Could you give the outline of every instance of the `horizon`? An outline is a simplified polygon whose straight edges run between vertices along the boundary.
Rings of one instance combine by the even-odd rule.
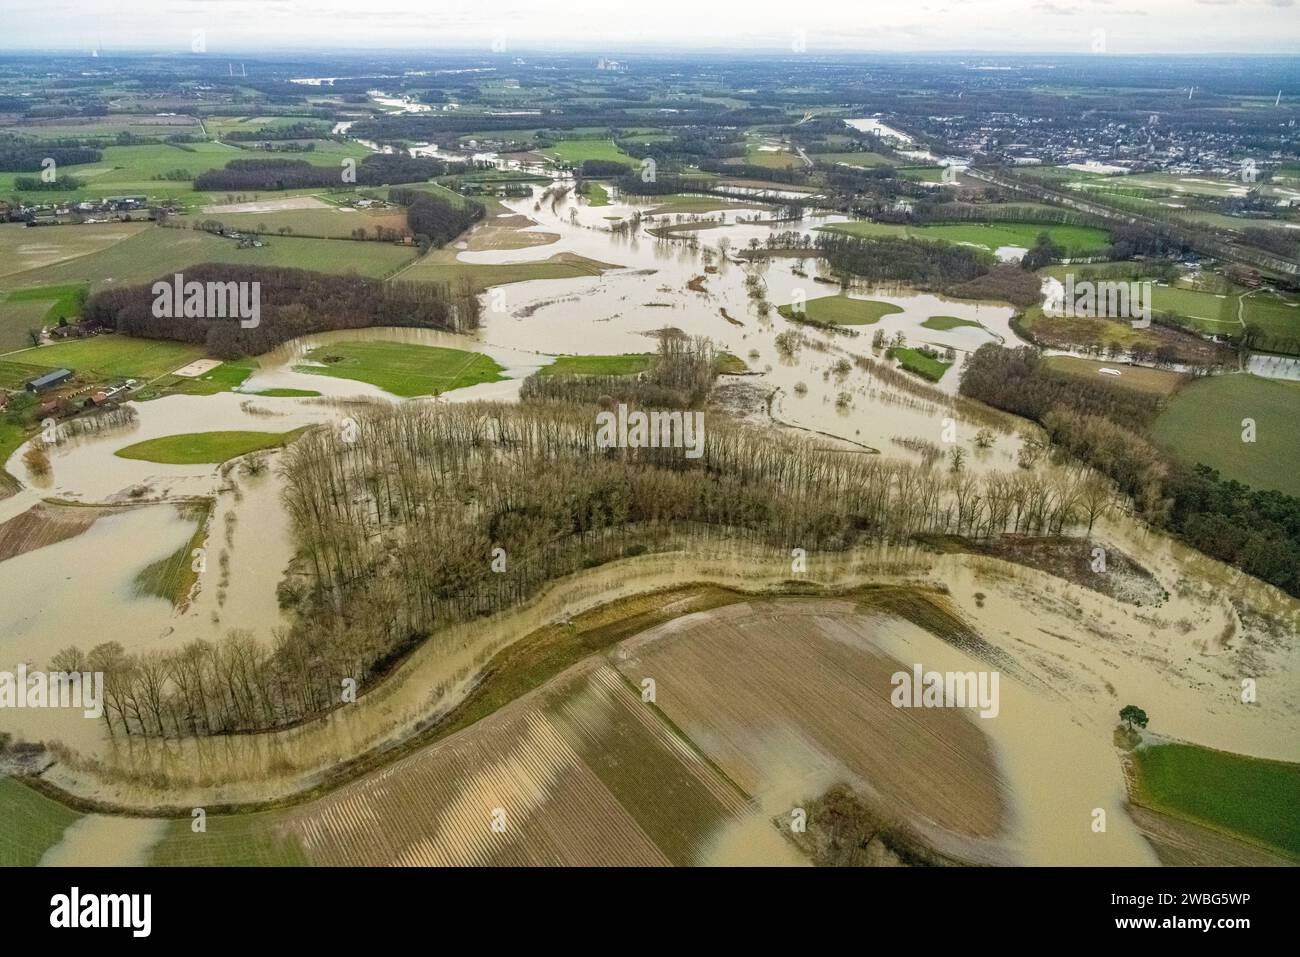
[[[774,46],[743,49],[696,47],[683,50],[664,46],[620,47],[518,47],[499,53],[474,47],[456,46],[364,47],[315,44],[308,46],[217,48],[200,53],[173,47],[84,48],[80,47],[0,47],[0,56],[35,56],[45,54],[103,59],[118,57],[167,57],[215,60],[230,56],[266,57],[311,54],[362,58],[385,54],[479,57],[507,62],[529,57],[694,58],[717,56],[733,59],[756,58],[847,60],[866,58],[905,59],[931,58],[956,59],[975,57],[1021,61],[1028,57],[1057,57],[1083,60],[1101,57],[1118,61],[1138,59],[1296,59],[1299,55],[1286,52],[1227,50],[1185,51],[1144,51],[1091,53],[1074,50],[1033,49],[1022,50],[988,49],[923,49],[902,51],[885,49],[835,49],[797,53]]]
[[[104,0],[75,3],[64,0],[13,0],[6,14],[9,28],[0,51],[187,53],[195,31],[203,32],[206,51],[224,54],[286,51],[485,51],[507,56],[525,52],[649,52],[850,54],[899,53],[973,55],[1107,54],[1292,55],[1300,46],[1300,23],[1293,0],[1154,0],[1144,5],[1121,5],[1124,0],[926,0],[908,9],[882,4],[852,10],[834,0],[809,0],[795,13],[775,0],[723,0],[702,11],[686,0],[661,0],[653,6],[619,8],[616,23],[596,0],[573,0],[558,17],[522,0],[503,0],[491,12],[430,9],[414,0],[390,0],[381,10],[357,10],[343,0],[145,0],[124,12]]]

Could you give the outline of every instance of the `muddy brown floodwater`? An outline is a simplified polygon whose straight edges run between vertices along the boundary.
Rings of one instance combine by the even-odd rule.
[[[835,216],[773,226],[735,222],[759,214],[739,203],[723,212],[727,223],[660,241],[646,230],[677,221],[663,216],[628,235],[612,234],[610,223],[654,204],[593,207],[572,196],[534,210],[535,195],[506,202],[510,214],[530,217],[543,243],[457,253],[467,263],[535,262],[565,251],[621,267],[600,276],[514,283],[487,291],[484,328],[464,336],[401,328],[352,331],[301,338],[263,357],[245,389],[299,388],[324,397],[178,396],[135,404],[139,418],[127,429],[77,438],[51,450],[52,475],[37,481],[14,452],[6,466],[26,487],[0,504],[0,523],[21,515],[44,500],[134,506],[102,514],[73,537],[0,561],[0,668],[44,664],[62,647],[119,640],[128,649],[166,648],[244,627],[268,642],[281,619],[274,591],[294,548],[274,469],[248,476],[237,467],[161,465],[118,458],[114,451],[149,437],[226,429],[284,432],[305,425],[337,426],[353,401],[397,401],[372,385],[294,371],[311,348],[336,338],[382,339],[484,351],[506,368],[507,379],[420,401],[514,400],[524,377],[560,355],[649,352],[661,326],[705,336],[745,361],[751,374],[727,380],[755,387],[778,423],[868,446],[888,456],[917,463],[922,453],[894,442],[901,437],[941,446],[947,418],[972,470],[1014,472],[1026,423],[1004,422],[989,451],[974,448],[980,422],[966,418],[952,400],[963,356],[986,341],[1013,341],[1009,306],[947,300],[904,290],[853,288],[849,295],[891,302],[903,309],[852,337],[788,323],[774,309],[796,298],[835,294],[836,287],[816,282],[817,261],[782,257],[747,265],[719,253],[724,237],[733,253],[780,230],[807,233]],[[1124,551],[1150,570],[1168,597],[1156,606],[1136,606],[1038,570],[987,557],[890,547],[810,557],[808,578],[839,588],[883,582],[948,590],[954,609],[1015,671],[1003,680],[1000,716],[949,729],[988,750],[976,763],[998,782],[964,811],[944,803],[943,781],[891,780],[886,769],[859,761],[855,780],[907,811],[926,833],[977,858],[1045,863],[1155,863],[1127,815],[1124,782],[1111,736],[1120,706],[1137,702],[1165,736],[1260,757],[1300,760],[1300,604],[1121,515],[1100,522],[1093,538]],[[761,591],[791,578],[788,556],[722,544],[684,544],[668,553],[629,559],[560,580],[521,609],[445,631],[416,650],[389,678],[350,707],[300,729],[212,741],[113,741],[98,722],[60,711],[0,711],[0,730],[67,749],[45,778],[77,795],[135,809],[260,802],[292,796],[360,753],[392,746],[463,700],[491,656],[523,634],[602,603],[696,580]],[[691,853],[728,861],[769,829],[766,813],[810,794],[847,767],[831,726],[801,727],[797,710],[748,741],[740,732],[759,721],[754,699],[728,718],[670,690],[667,699],[695,744],[719,746],[763,813],[734,815]],[[987,669],[989,663],[917,626],[873,618],[866,633],[838,623],[804,645],[854,650],[858,661],[918,663],[937,670]],[[138,571],[186,545],[195,528],[176,506],[194,499],[213,499],[206,570],[183,606],[136,592]],[[958,363],[931,392],[905,388],[850,361],[868,354],[874,329],[958,351]],[[666,650],[659,664],[688,678],[709,668],[743,700],[745,668],[722,638],[701,638],[686,672]],[[90,820],[51,854],[103,847],[109,824]],[[599,688],[585,686],[581,714],[623,715]],[[744,287],[747,271],[759,274],[773,311],[764,319]],[[942,332],[921,326],[933,314],[979,323]],[[802,333],[802,346],[783,356],[775,338],[789,328]],[[1240,705],[1240,681],[1258,679],[1259,704]],[[1111,826],[1098,836],[1087,825],[1095,808],[1105,809]],[[429,846],[409,859],[430,860],[449,852]],[[534,722],[529,741],[555,744]]]

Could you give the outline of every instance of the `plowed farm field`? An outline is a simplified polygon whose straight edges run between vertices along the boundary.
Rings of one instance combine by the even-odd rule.
[[[912,668],[881,653],[876,641],[891,630],[901,635],[919,627],[891,613],[836,600],[783,600],[734,605],[677,619],[621,644],[613,653],[617,667],[634,684],[653,676],[661,711],[734,782],[773,815],[784,814],[840,782],[871,798],[882,814],[910,825],[936,844],[964,858],[994,854],[1005,816],[1003,789],[989,739],[969,710],[948,708],[896,708],[890,703],[891,674]]]
[[[40,503],[0,525],[0,562],[79,535],[90,527],[98,518],[115,510],[82,506],[61,506]]]
[[[287,812],[277,827],[295,838],[313,864],[386,866],[791,864],[808,863],[777,826],[800,803],[813,800],[835,783],[847,783],[869,798],[879,810],[965,858],[990,859],[1004,825],[1002,787],[988,741],[975,717],[956,709],[898,709],[889,704],[890,676],[902,667],[874,644],[889,629],[920,629],[895,613],[845,600],[782,599],[738,604],[683,616],[591,657],[475,724],[311,804]]]
[[[457,865],[571,865],[604,866],[690,864],[703,862],[714,834],[726,821],[751,813],[751,803],[671,729],[614,670],[595,657],[477,724],[289,816],[286,827],[297,835],[308,857],[318,864],[422,866]]]

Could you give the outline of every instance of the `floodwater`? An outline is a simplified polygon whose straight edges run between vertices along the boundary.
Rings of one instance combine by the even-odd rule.
[[[887,301],[903,309],[873,324],[854,327],[855,337],[792,324],[775,314],[775,306],[839,293],[838,286],[817,281],[818,260],[777,257],[749,266],[728,257],[776,234],[793,231],[813,237],[815,227],[845,220],[842,216],[809,216],[801,223],[758,224],[736,220],[771,217],[738,203],[698,217],[659,216],[628,236],[610,233],[609,221],[655,208],[654,202],[636,206],[618,202],[596,208],[570,195],[557,203],[537,203],[540,189],[532,197],[505,201],[510,210],[539,221],[534,230],[558,234],[556,242],[522,249],[461,252],[458,258],[472,263],[540,262],[559,252],[570,252],[623,267],[598,277],[522,282],[496,288],[487,295],[484,326],[475,336],[483,343],[552,354],[609,354],[652,351],[654,331],[666,326],[711,338],[718,346],[747,361],[752,385],[774,395],[773,413],[784,423],[883,450],[895,436],[918,436],[938,444],[952,409],[943,403],[923,402],[856,367],[843,374],[833,371],[840,359],[872,355],[872,339],[877,328],[890,340],[902,332],[906,344],[955,349],[957,360],[936,386],[941,393],[954,396],[965,356],[985,342],[1015,339],[1008,323],[1015,311],[1009,306],[954,300],[899,288],[855,286],[849,296]],[[648,233],[649,228],[721,216],[726,225],[681,234],[663,241]],[[748,269],[760,275],[772,311],[764,318],[744,287]],[[778,333],[795,328],[812,344],[784,356],[775,344]],[[952,316],[975,324],[940,330],[921,325],[933,316]],[[1019,437],[1007,436],[999,442],[998,462],[1014,462]],[[976,427],[965,427],[958,416],[957,442],[973,453]],[[716,272],[708,272],[703,247],[710,247]],[[687,283],[703,275],[702,293],[687,288]],[[895,455],[917,459],[895,445]],[[851,405],[836,401],[847,392]]]
[[[847,125],[862,132],[874,134],[893,146],[900,155],[913,160],[945,164],[959,164],[965,161],[958,158],[943,158],[927,150],[914,148],[914,139],[909,135],[887,125],[877,118],[851,118],[844,121]]]
[[[1004,838],[1015,862],[1030,865],[1155,865],[1156,858],[1124,811],[1128,795],[1107,723],[1083,724],[1075,718],[1076,703],[1033,691],[1008,674],[999,675],[999,711],[995,718],[977,720],[980,728],[992,741],[1006,796],[1011,803],[1008,833]],[[980,672],[989,666],[920,628],[881,630],[876,640],[887,654],[899,661],[921,663],[927,672]],[[1106,813],[1107,829],[1103,834],[1091,831],[1092,814],[1098,807]]]
[[[990,450],[974,449],[979,423],[963,418],[952,400],[965,356],[987,341],[1014,342],[1008,306],[950,300],[901,288],[853,286],[849,296],[891,302],[902,309],[850,336],[792,324],[775,313],[776,305],[838,293],[838,286],[819,282],[817,260],[779,257],[749,265],[731,257],[776,232],[810,232],[839,218],[810,216],[800,223],[737,222],[763,214],[739,201],[722,211],[725,223],[659,240],[648,228],[692,221],[691,216],[661,216],[622,236],[610,224],[656,204],[593,206],[575,197],[539,204],[536,190],[505,205],[559,238],[535,247],[458,253],[468,263],[528,262],[569,251],[618,267],[602,276],[514,283],[486,292],[483,328],[466,336],[412,329],[351,330],[306,337],[263,357],[244,389],[298,388],[323,393],[322,399],[224,395],[171,397],[136,405],[140,418],[126,429],[73,439],[51,450],[52,476],[39,482],[25,471],[19,448],[6,465],[27,487],[0,504],[0,522],[49,497],[81,503],[140,502],[141,506],[105,516],[80,536],[0,563],[0,668],[44,663],[61,647],[117,640],[129,649],[165,648],[247,627],[263,641],[281,620],[274,590],[294,550],[273,467],[257,477],[212,465],[174,466],[119,459],[116,449],[159,435],[230,429],[284,432],[304,425],[336,423],[347,414],[347,399],[394,400],[368,384],[296,371],[311,348],[338,339],[390,340],[483,351],[505,367],[507,379],[449,393],[437,401],[516,398],[523,378],[560,355],[650,352],[662,326],[706,337],[746,362],[750,374],[728,379],[757,389],[776,424],[840,438],[910,462],[921,458],[893,441],[904,436],[938,444],[950,418],[971,470],[1015,470],[1021,436],[1003,430]],[[830,558],[813,574],[827,582],[923,581],[949,588],[959,610],[987,639],[1023,665],[1041,684],[1003,683],[1002,715],[986,724],[1013,799],[1016,858],[1035,863],[1153,863],[1123,812],[1124,784],[1110,734],[1123,703],[1144,706],[1162,735],[1263,757],[1300,760],[1300,675],[1296,654],[1298,603],[1126,519],[1115,518],[1097,533],[1151,568],[1171,596],[1159,609],[1138,609],[1032,569],[966,556],[932,556],[910,549],[881,549]],[[289,732],[201,742],[111,741],[100,722],[65,712],[0,712],[0,728],[26,739],[61,741],[75,753],[46,772],[51,782],[77,793],[138,808],[263,800],[293,794],[360,752],[394,745],[463,698],[492,654],[531,629],[607,601],[691,579],[759,589],[790,577],[780,557],[694,546],[687,551],[628,560],[565,579],[516,612],[451,629],[417,650],[390,679],[345,710]],[[178,610],[162,599],[134,595],[137,571],[186,544],[194,528],[175,506],[194,497],[214,498],[205,569],[190,603]],[[869,355],[874,331],[955,352],[956,363],[932,390],[903,388],[851,361]],[[883,650],[945,671],[974,668],[962,653],[919,630]],[[760,276],[773,312],[763,318],[744,286],[747,271]],[[1236,703],[1241,678],[1258,677],[1261,700],[1250,708]],[[744,835],[724,835],[718,859],[736,859]],[[922,325],[940,314],[974,322],[945,331]],[[783,355],[775,340],[786,329],[801,333],[801,345]],[[1090,814],[1100,807],[1110,823],[1104,836],[1090,831]],[[66,847],[96,847],[99,824],[88,824],[85,837]],[[149,778],[154,773],[170,783],[163,799]],[[92,762],[119,772],[110,782]],[[701,276],[703,292],[686,288]]]
[[[933,556],[911,549],[881,549],[814,559],[809,571],[818,581],[848,585],[858,582],[918,582],[949,588],[955,605],[994,646],[1014,658],[1014,672],[1002,671],[998,717],[977,722],[990,739],[1009,805],[1005,832],[998,839],[1008,859],[1037,864],[1155,864],[1154,858],[1126,815],[1122,764],[1111,739],[1121,705],[1138,701],[1159,725],[1159,735],[1266,757],[1295,760],[1300,754],[1300,697],[1295,666],[1295,604],[1260,584],[1243,579],[1231,592],[1237,603],[1274,616],[1292,615],[1289,636],[1270,645],[1259,631],[1243,629],[1235,647],[1219,643],[1223,622],[1235,614],[1207,562],[1158,537],[1150,541],[1153,569],[1162,582],[1175,588],[1180,576],[1211,572],[1204,590],[1175,594],[1158,610],[1136,608],[1064,583],[1036,570],[965,556]],[[417,651],[394,679],[324,721],[280,734],[206,742],[120,742],[110,761],[119,770],[154,771],[173,783],[166,795],[177,806],[209,804],[218,792],[225,801],[264,799],[301,789],[348,755],[403,738],[424,720],[453,706],[469,690],[476,669],[505,644],[544,622],[647,589],[691,579],[751,588],[764,588],[790,576],[784,556],[718,547],[630,559],[564,579],[525,608],[450,631]],[[917,627],[883,629],[872,638],[881,652],[898,661],[922,663],[927,670],[977,671],[990,666]],[[754,836],[793,795],[833,781],[808,778],[797,752],[803,745],[789,743],[773,750],[790,758],[772,767]],[[112,783],[61,764],[46,773],[50,782],[99,798],[142,808],[157,805],[158,791],[148,784]],[[734,863],[759,860],[745,849],[743,831],[721,831],[709,858]],[[1230,697],[1244,667],[1267,689],[1258,707],[1235,707]],[[1098,809],[1106,814],[1106,830],[1098,834],[1090,826]],[[770,841],[749,850],[774,853]]]
[[[280,505],[281,480],[275,472],[276,453],[268,453],[268,468],[256,477],[215,465],[165,465],[117,457],[115,451],[145,439],[193,431],[242,430],[278,432],[341,419],[347,410],[322,402],[231,395],[175,396],[135,405],[139,418],[126,428],[72,438],[49,450],[53,475],[0,503],[0,522],[15,516],[45,497],[73,503],[114,503],[134,506],[104,515],[79,536],[0,562],[0,593],[7,597],[0,609],[0,670],[12,670],[20,661],[44,670],[54,653],[73,644],[84,650],[114,640],[130,651],[176,648],[195,638],[215,640],[233,628],[246,629],[268,643],[281,620],[275,589],[294,550],[288,515]],[[164,598],[138,592],[136,577],[148,565],[173,555],[189,543],[198,526],[178,508],[200,498],[214,501],[197,584],[190,601],[176,609]],[[80,750],[94,751],[106,744],[103,723],[66,710],[43,709],[0,712],[0,730],[12,731],[29,740],[56,740]],[[30,482],[19,449],[7,464],[10,472]]]
[[[229,430],[281,432],[342,418],[343,414],[327,404],[291,399],[223,393],[210,396],[175,395],[142,403],[128,403],[137,410],[137,419],[130,426],[103,433],[73,437],[48,450],[52,475],[41,481],[34,480],[21,459],[26,446],[20,448],[8,459],[7,470],[43,496],[88,503],[179,499],[210,494],[215,487],[218,466],[209,464],[187,465],[162,464],[119,457],[114,452],[142,441],[175,434]],[[0,502],[0,520],[8,516],[25,501],[29,508],[33,496],[20,494],[18,503]],[[145,490],[141,495],[131,495],[132,490]]]
[[[117,867],[124,866],[142,866],[149,863],[149,852],[166,831],[168,822],[158,819],[107,816],[92,814],[81,818],[66,829],[60,842],[47,850],[37,866]]]

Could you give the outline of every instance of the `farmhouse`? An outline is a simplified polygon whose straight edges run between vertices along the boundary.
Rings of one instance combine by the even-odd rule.
[[[64,368],[55,370],[30,381],[26,385],[27,390],[35,394],[41,393],[57,386],[71,379],[73,375],[72,370]]]
[[[101,407],[109,403],[121,400],[129,394],[130,388],[127,384],[120,384],[108,388],[95,390],[83,403],[85,408]]]

